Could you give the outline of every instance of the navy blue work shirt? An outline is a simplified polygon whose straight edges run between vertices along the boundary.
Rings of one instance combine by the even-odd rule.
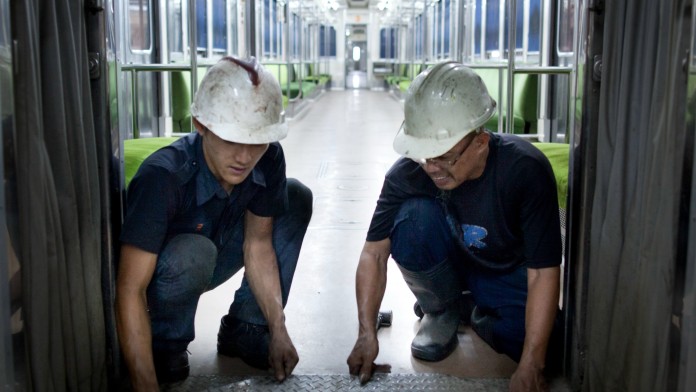
[[[440,191],[418,163],[406,158],[399,159],[388,172],[371,222],[367,237],[367,241],[377,241],[389,238],[397,214],[403,201],[413,197],[432,197],[440,200],[444,210],[454,219],[456,234],[468,257],[476,265],[492,271],[508,271],[523,265],[530,268],[543,268],[560,265],[562,248],[556,183],[550,163],[544,154],[529,142],[514,135],[490,133],[489,152],[483,174],[477,179],[466,181],[451,191]]]
[[[256,215],[266,217],[276,216],[288,210],[287,180],[284,153],[279,143],[272,143],[248,176],[243,182],[235,186],[230,194],[226,192],[207,166],[202,149],[202,139],[198,133],[192,133],[155,152],[144,161],[130,183],[127,192],[127,208],[120,238],[122,242],[132,245],[148,252],[158,254],[172,237],[187,233],[200,234],[212,240],[219,249],[223,246],[236,223],[240,220],[247,209]]]

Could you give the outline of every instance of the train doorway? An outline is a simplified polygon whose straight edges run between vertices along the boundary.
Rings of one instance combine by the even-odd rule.
[[[363,89],[368,88],[367,67],[367,25],[363,24],[346,25],[345,35],[346,33],[345,68],[345,89]]]

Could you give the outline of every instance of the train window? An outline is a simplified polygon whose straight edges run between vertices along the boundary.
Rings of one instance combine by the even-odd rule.
[[[560,56],[567,56],[572,55],[573,49],[573,41],[575,17],[575,0],[562,0],[559,4],[558,11],[559,15],[558,16],[559,23],[557,25],[557,44],[558,46],[557,51]]]
[[[152,37],[151,24],[151,5],[150,0],[129,0],[128,14],[130,41],[130,47],[131,51],[136,52],[148,51],[151,50]]]
[[[529,15],[530,13],[529,22],[528,45],[528,50],[531,52],[539,52],[540,48],[541,22],[541,4],[539,0],[534,0],[530,2],[530,6]],[[518,20],[518,26],[522,23]]]
[[[392,59],[396,58],[396,28],[382,28],[380,31],[380,59]]]
[[[213,38],[212,47],[214,52],[224,54],[227,50],[227,31],[228,27],[227,18],[227,0],[212,0],[212,6],[213,24],[212,28]]]
[[[334,27],[321,25],[320,28],[320,35],[319,40],[320,44],[319,49],[319,53],[320,57],[336,57],[336,31]]]
[[[200,54],[205,54],[207,49],[208,34],[207,23],[207,0],[196,0],[196,16],[197,38],[197,52]]]
[[[500,25],[501,21],[500,14],[502,12],[499,1],[495,1],[488,2],[486,12],[486,29],[485,33],[486,41],[485,49],[486,53],[491,53],[491,57],[496,58],[500,58],[501,56],[502,43],[500,39]]]
[[[437,0],[431,7],[432,24],[431,45],[432,50],[431,52],[432,58],[439,59],[447,58],[450,53],[450,16],[451,0]]]
[[[506,57],[508,42],[508,27],[505,2],[497,0],[477,0],[474,15],[474,53],[484,59],[502,59]],[[515,42],[516,53],[521,49],[525,57],[529,52],[538,53],[540,48],[541,0],[531,0],[527,2],[517,2],[517,8],[515,14],[516,23]],[[529,7],[526,13],[524,7]],[[525,21],[525,14],[529,15]]]
[[[276,4],[272,7],[273,15],[273,26],[275,26],[272,42],[272,48],[274,54],[275,52],[279,58],[282,53],[281,45],[282,39],[283,30],[282,13],[285,6],[274,0],[273,4]]]
[[[184,48],[183,41],[183,33],[182,5],[181,0],[169,1],[167,22],[168,24],[168,45],[171,57],[171,53],[183,53]]]
[[[280,58],[282,55],[282,43],[284,20],[283,12],[285,4],[276,0],[263,0],[263,6],[262,33],[263,37],[262,42],[262,52],[265,57],[270,58]]]
[[[228,0],[196,0],[197,53],[205,57],[219,56],[228,53],[233,53],[237,50],[234,39],[236,36],[236,10],[232,12],[236,7],[236,2]]]
[[[444,10],[443,23],[444,25],[443,30],[443,57],[445,58],[449,57],[450,53],[450,18],[451,0],[444,0],[444,4],[443,6]]]
[[[439,13],[439,2],[435,2],[431,8],[431,17],[432,21],[431,26],[431,35],[430,33],[431,41],[431,58],[438,58],[439,50],[438,42],[439,34],[438,35],[439,29],[440,20]]]
[[[226,41],[227,43],[227,52],[231,54],[238,54],[238,34],[237,5],[237,0],[227,0],[227,20],[228,20],[226,33],[227,37]]]
[[[415,43],[415,59],[423,59],[424,55],[424,49],[423,51],[424,43],[425,19],[422,13],[415,18],[415,28],[416,32]]]
[[[290,34],[291,34],[290,40],[291,44],[290,56],[294,59],[298,59],[300,55],[300,50],[301,28],[301,18],[297,14],[293,13],[291,18],[292,18],[292,26]]]

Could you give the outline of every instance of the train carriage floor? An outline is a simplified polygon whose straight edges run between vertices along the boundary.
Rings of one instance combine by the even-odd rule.
[[[414,359],[410,353],[410,343],[419,326],[419,321],[412,309],[415,299],[403,280],[393,260],[389,261],[387,288],[381,309],[393,312],[392,326],[379,329],[380,353],[375,363],[391,365],[391,374],[375,374],[375,379],[362,388],[356,378],[349,376],[346,361],[357,336],[358,327],[354,285],[357,263],[384,175],[397,156],[390,146],[403,118],[402,105],[386,92],[365,90],[335,90],[324,94],[299,117],[289,121],[290,134],[282,143],[286,156],[288,177],[297,178],[312,189],[314,196],[314,212],[304,242],[285,314],[288,330],[301,358],[292,376],[282,384],[275,383],[269,373],[248,367],[239,359],[216,354],[216,337],[221,317],[226,314],[235,290],[240,286],[241,274],[201,297],[195,322],[196,338],[189,347],[191,375],[184,383],[167,386],[171,390],[200,390],[205,389],[236,390],[406,390],[507,390],[507,383],[516,366],[512,360],[493,351],[468,326],[460,330],[458,346],[452,355],[440,362],[431,363]],[[551,381],[552,390],[567,390],[567,383],[562,378]]]

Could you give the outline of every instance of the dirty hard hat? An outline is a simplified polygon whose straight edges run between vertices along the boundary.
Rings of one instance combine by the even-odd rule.
[[[496,102],[491,98],[483,81],[473,70],[459,63],[453,62],[445,62],[436,65],[418,75],[410,86],[405,99],[404,106],[405,119],[394,140],[393,147],[396,152],[404,156],[415,159],[425,159],[439,156],[447,152],[463,138],[483,125],[495,112]]]
[[[282,106],[282,95],[279,83],[270,72],[266,71],[252,56],[248,61],[229,56],[222,59],[208,70],[202,81],[191,106],[191,114],[203,125],[223,140],[245,144],[265,144],[283,139],[288,134],[287,126],[284,121],[284,114]]]

